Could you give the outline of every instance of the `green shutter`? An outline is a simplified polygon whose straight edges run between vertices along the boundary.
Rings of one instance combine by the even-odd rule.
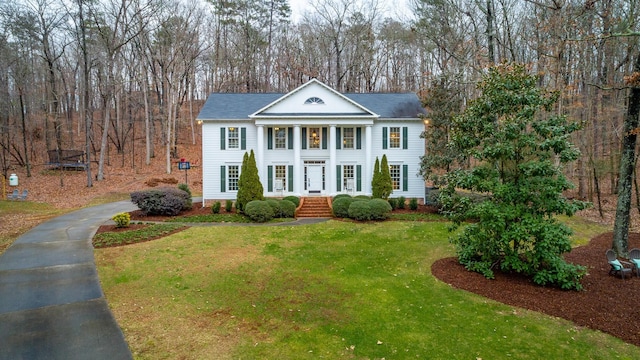
[[[291,127],[287,128],[288,145],[288,149],[291,150],[293,149],[293,129],[294,128]]]
[[[403,127],[402,129],[402,133],[403,149],[408,149],[408,127]]]
[[[341,136],[341,128],[337,127],[336,130],[336,149],[341,149],[341,143],[342,145]]]
[[[269,165],[268,167],[268,171],[267,178],[268,187],[267,191],[270,192],[274,191],[273,190],[273,166]]]
[[[357,127],[359,128],[356,128],[356,149],[361,149],[362,145],[361,147],[362,128],[361,127]]]
[[[267,130],[268,146],[267,146],[269,150],[273,149],[273,128],[269,127]]]
[[[404,164],[402,170],[402,177],[403,187],[403,191],[408,191],[408,165]]]
[[[387,136],[388,129],[387,127],[383,127],[382,130],[383,130],[382,139],[382,149],[387,149]]]
[[[293,173],[293,165],[288,165],[288,175],[287,173],[288,183],[287,190],[289,191],[293,191],[293,182],[294,178]]]
[[[302,149],[306,149],[307,147],[307,130],[306,128],[302,128],[301,141],[302,139]]]
[[[225,142],[226,138],[225,129],[226,128],[222,127],[220,129],[220,148],[221,150],[225,150]]]
[[[322,149],[327,149],[327,129],[328,128],[324,127],[322,129]]]
[[[362,166],[360,165],[356,165],[356,191],[358,192],[362,191],[362,175],[361,177],[362,171]]]
[[[246,128],[244,127],[242,128],[240,128],[241,134],[241,150],[245,150],[246,148]]]
[[[226,168],[223,164],[220,168],[220,183],[221,187],[220,188],[221,192],[226,192]]]
[[[340,165],[336,165],[336,189],[338,192],[341,191],[341,167]]]

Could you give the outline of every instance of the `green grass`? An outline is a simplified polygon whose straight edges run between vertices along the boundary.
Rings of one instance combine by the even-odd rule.
[[[253,223],[251,219],[244,215],[235,213],[229,214],[212,214],[199,215],[179,216],[168,219],[166,222],[195,223]],[[274,218],[267,223],[273,223],[288,222],[295,221],[295,219],[291,218]]]
[[[393,221],[375,224],[330,221],[316,225],[265,227],[195,227],[159,240],[125,247],[96,250],[96,258],[103,289],[136,359],[210,358],[213,353],[220,359],[431,359],[501,359],[505,358],[524,359],[640,359],[640,349],[605,334],[576,326],[561,319],[504,305],[467,292],[454,289],[434,278],[429,268],[436,259],[454,255],[453,247],[448,242],[447,222],[415,222]]]
[[[126,245],[133,244],[168,235],[172,232],[184,227],[184,226],[176,224],[152,224],[145,228],[119,232],[106,232],[95,235],[93,239],[93,244],[95,248],[101,248],[105,247]]]

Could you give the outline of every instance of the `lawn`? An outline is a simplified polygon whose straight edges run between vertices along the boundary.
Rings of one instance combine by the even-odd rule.
[[[162,239],[127,246],[96,250],[95,254],[103,289],[136,359],[318,359],[419,359],[432,358],[455,359],[541,358],[640,359],[640,349],[605,334],[576,326],[564,320],[494,302],[470,293],[454,289],[434,278],[429,267],[436,259],[453,255],[453,248],[448,242],[447,223],[395,221],[373,224],[330,221],[316,225],[246,227],[240,226],[194,227]]]

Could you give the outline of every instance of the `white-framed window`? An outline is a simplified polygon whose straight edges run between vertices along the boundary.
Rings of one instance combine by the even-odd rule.
[[[275,190],[278,191],[286,191],[287,177],[287,166],[285,165],[276,165],[275,168],[275,185],[276,183]]]
[[[397,165],[391,164],[393,165],[389,165],[390,174],[393,186],[393,190],[400,190],[401,188],[402,176],[402,167],[401,165]]]
[[[239,137],[239,128],[235,127],[229,127],[227,133],[228,148],[231,149],[238,149],[240,144]]]
[[[308,144],[307,148],[310,149],[320,149],[321,147],[321,129],[317,127],[312,127],[308,129]]]
[[[389,127],[389,148],[400,148],[401,146],[401,128],[399,127]]]
[[[325,104],[323,100],[321,98],[315,97],[311,97],[307,99],[304,104],[307,105],[321,105]]]
[[[238,191],[238,184],[240,172],[240,167],[237,165],[229,165],[227,168],[227,178],[228,190],[231,191]]]
[[[275,127],[274,130],[274,137],[275,149],[287,149],[287,128],[281,127]]]
[[[342,131],[342,144],[344,149],[352,149],[354,148],[355,130],[354,128],[343,128]]]
[[[354,189],[355,184],[354,169],[354,165],[344,165],[343,168],[343,186],[346,191],[353,191]]]

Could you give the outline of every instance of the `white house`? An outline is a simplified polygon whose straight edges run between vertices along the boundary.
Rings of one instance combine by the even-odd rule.
[[[424,201],[425,188],[423,179],[419,176],[420,158],[425,152],[424,140],[419,137],[425,126],[419,115],[426,113],[415,93],[400,93],[341,94],[314,78],[287,94],[263,93],[215,93],[210,95],[197,118],[202,127],[202,153],[203,201],[236,199],[240,171],[244,154],[254,149],[260,179],[265,190],[264,197],[331,195],[343,193],[370,195],[374,162],[386,154],[394,187],[392,197],[417,198]]]

